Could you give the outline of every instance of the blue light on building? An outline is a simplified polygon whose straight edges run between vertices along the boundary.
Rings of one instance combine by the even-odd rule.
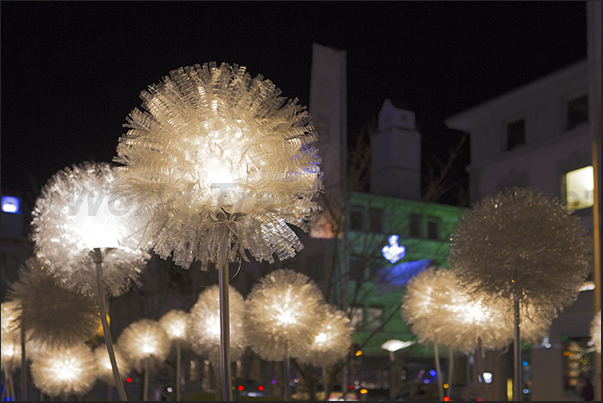
[[[15,197],[9,196],[2,196],[1,199],[1,208],[2,212],[8,213],[11,214],[20,214],[20,199]]]

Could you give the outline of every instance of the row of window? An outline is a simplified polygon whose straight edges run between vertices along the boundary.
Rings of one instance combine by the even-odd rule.
[[[371,306],[366,309],[366,313],[364,307],[351,307],[350,322],[355,332],[372,331],[379,329],[383,324],[383,313],[384,309],[383,306]]]
[[[356,231],[374,233],[384,233],[383,217],[383,209],[360,206],[351,206],[350,213],[350,221],[349,230]],[[408,233],[408,236],[414,238],[422,238],[434,240],[440,240],[440,218],[432,216],[424,216],[420,214],[410,214],[406,226],[407,232],[400,228],[393,232]]]
[[[565,125],[564,129],[567,131],[571,130],[577,127],[588,123],[589,118],[588,95],[583,95],[567,101],[565,107]],[[507,142],[507,152],[525,144],[525,134],[526,130],[525,119],[521,118],[508,123],[506,128]]]

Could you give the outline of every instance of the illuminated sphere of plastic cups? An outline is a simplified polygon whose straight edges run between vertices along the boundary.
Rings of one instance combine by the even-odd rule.
[[[186,340],[187,324],[189,315],[183,310],[171,310],[161,317],[159,321],[160,325],[165,329],[168,335],[171,340]]]
[[[197,301],[191,309],[188,324],[188,338],[189,344],[196,353],[202,356],[207,356],[214,365],[219,365],[221,340],[220,315],[220,303],[219,286],[215,285],[200,293]],[[247,341],[244,326],[245,302],[242,296],[235,288],[229,286],[229,294],[230,346],[230,352],[233,360],[239,359],[243,354],[247,346]]]
[[[559,311],[576,299],[586,277],[592,260],[592,242],[577,217],[555,197],[530,188],[514,188],[488,196],[465,211],[454,230],[451,238],[449,262],[451,270],[456,274],[462,285],[473,287],[476,298],[480,293],[505,298],[516,296],[522,299],[529,298],[533,304],[550,306]]]
[[[105,288],[111,296],[117,296],[127,291],[132,281],[136,281],[149,255],[148,251],[139,249],[140,243],[131,236],[137,229],[124,226],[131,207],[110,192],[117,180],[110,165],[105,163],[92,163],[87,162],[59,170],[44,186],[32,212],[32,239],[35,243],[35,252],[44,265],[57,279],[60,286],[90,295],[96,295],[96,266],[89,254],[94,248],[116,248],[104,257],[102,276]]]
[[[171,346],[171,341],[165,329],[156,321],[148,319],[142,319],[127,326],[119,337],[117,343],[119,349],[123,356],[133,367],[142,368],[146,364],[151,366],[160,364],[164,362],[169,354]]]
[[[97,378],[111,386],[115,386],[115,379],[112,370],[110,359],[107,350],[104,345],[95,349],[94,353],[96,361],[97,374]],[[125,360],[122,353],[116,348],[114,351],[116,362],[119,369],[119,373],[122,379],[125,379],[130,371],[129,363]]]
[[[351,335],[353,331],[350,321],[343,311],[337,310],[333,306],[325,305],[323,316],[316,319],[320,324],[320,328],[310,348],[301,350],[297,358],[298,362],[309,364],[318,367],[326,365],[331,365],[346,358],[348,350],[352,343],[352,339]]]
[[[129,116],[127,125],[130,129],[120,140],[114,161],[123,164],[118,173],[125,184],[122,189],[125,196],[139,207],[134,217],[136,226],[144,226],[143,239],[152,243],[155,252],[164,259],[173,255],[175,264],[188,268],[195,259],[203,262],[212,261],[220,268],[228,261],[247,259],[245,250],[258,261],[274,262],[273,253],[281,260],[294,256],[303,246],[288,223],[307,231],[310,214],[318,207],[314,199],[321,187],[318,151],[310,145],[318,139],[308,113],[294,101],[286,101],[272,82],[260,76],[252,79],[243,66],[210,63],[175,69],[158,84],[141,93],[143,111],[134,109]]]
[[[18,281],[12,284],[9,293],[10,297],[21,302],[20,321],[27,331],[28,339],[35,340],[40,344],[52,348],[63,347],[67,348],[84,342],[95,336],[100,318],[97,305],[93,298],[58,286],[53,276],[43,267],[36,257],[26,260],[25,265],[20,268]]]
[[[75,394],[80,396],[85,394],[90,391],[96,379],[97,368],[94,354],[86,345],[80,345],[65,349],[49,349],[41,353],[37,359],[32,362],[31,368],[33,383],[45,394],[51,396],[60,396],[64,394]]]
[[[595,316],[592,321],[590,330],[591,340],[594,346],[597,353],[601,354],[601,310]]]
[[[270,361],[281,361],[287,356],[295,359],[306,349],[311,347],[321,328],[319,319],[323,309],[324,300],[321,292],[313,281],[307,276],[292,270],[277,270],[266,275],[255,284],[247,298],[246,303],[247,307],[246,330],[251,349],[263,359]]]

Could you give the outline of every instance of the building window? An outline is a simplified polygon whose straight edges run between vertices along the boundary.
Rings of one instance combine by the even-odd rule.
[[[525,119],[521,119],[511,123],[507,125],[507,150],[509,151],[514,149],[525,144]]]
[[[430,239],[434,240],[438,240],[440,239],[439,234],[439,219],[436,217],[429,217],[427,220],[427,238]]]
[[[364,259],[360,256],[352,255],[349,259],[350,275],[350,279],[357,282],[362,282],[364,279],[364,274],[366,267],[367,269],[366,259]]]
[[[351,307],[353,308],[348,308],[348,310],[350,314],[350,323],[352,327],[353,327],[355,332],[359,332],[363,330],[364,329],[363,318],[363,308],[361,307]]]
[[[383,210],[375,208],[369,208],[369,232],[374,233],[383,233]]]
[[[565,186],[566,202],[567,206],[575,210],[591,207],[594,202],[594,196],[593,192],[594,188],[593,166],[588,166],[586,167],[571,171],[566,173],[565,178]]]
[[[566,121],[566,130],[571,130],[575,128],[584,124],[588,123],[589,118],[589,114],[588,99],[587,94],[579,97],[572,99],[567,102]]]
[[[422,228],[422,216],[420,215],[415,214],[411,214],[409,220],[409,233],[410,237],[417,238],[421,238],[423,233]]]
[[[356,231],[364,231],[364,213],[365,209],[360,206],[351,206],[350,217],[350,229]]]
[[[383,307],[377,306],[372,306],[368,308],[367,329],[369,331],[373,331],[379,329],[383,324]]]

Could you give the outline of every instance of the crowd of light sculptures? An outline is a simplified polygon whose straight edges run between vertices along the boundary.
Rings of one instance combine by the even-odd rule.
[[[142,241],[153,245],[153,250],[164,259],[171,257],[177,265],[187,269],[197,259],[203,268],[211,261],[217,266],[221,286],[221,367],[225,400],[232,400],[228,351],[228,261],[247,259],[247,252],[258,261],[266,260],[272,262],[274,253],[281,260],[294,256],[303,246],[287,223],[307,230],[309,217],[317,207],[315,199],[321,186],[318,151],[311,144],[318,139],[309,114],[295,100],[287,101],[273,83],[259,75],[252,79],[244,67],[222,63],[219,67],[213,63],[184,67],[172,71],[159,83],[142,92],[142,110],[134,109],[129,116],[127,125],[130,129],[120,140],[114,160],[123,165],[118,172],[124,184],[120,189],[125,198],[138,207],[132,217],[134,226],[139,227]]]
[[[6,396],[14,396],[15,391],[13,377],[13,371],[19,368],[22,364],[21,359],[22,359],[20,338],[19,322],[18,318],[20,309],[20,304],[16,301],[6,301],[1,304],[1,330],[0,334],[1,340],[1,369],[4,375],[5,380],[2,395],[2,401]]]
[[[449,264],[461,284],[469,289],[469,294],[476,298],[484,296],[505,298],[512,302],[514,317],[514,379],[513,394],[515,400],[521,400],[521,359],[520,342],[521,305],[528,299],[536,306],[546,306],[558,312],[573,302],[576,298],[589,270],[589,256],[592,251],[592,244],[579,220],[559,199],[530,188],[514,188],[488,196],[465,211],[454,230],[451,238]]]
[[[326,396],[328,396],[328,385],[326,371],[327,366],[332,365],[347,358],[348,350],[352,343],[352,336],[353,329],[349,319],[343,311],[337,310],[334,306],[326,305],[323,308],[320,316],[316,317],[316,321],[320,323],[319,329],[312,343],[308,348],[300,349],[296,360],[300,363],[312,365],[321,369],[324,391]]]
[[[37,359],[31,363],[31,369],[32,377],[34,383],[40,391],[52,397],[61,397],[63,401],[67,401],[69,395],[74,394],[80,398],[91,389],[96,379],[97,369],[95,355],[87,345],[82,344],[68,348],[50,348],[41,353]]]
[[[321,322],[316,319],[322,315],[325,309],[323,295],[314,282],[306,275],[287,269],[281,269],[270,273],[263,277],[253,287],[246,300],[247,312],[245,327],[251,349],[263,359],[270,361],[283,361],[285,375],[284,379],[285,393],[285,400],[290,400],[290,359],[297,357],[312,345],[321,329]]]
[[[187,339],[187,328],[188,314],[181,310],[171,310],[162,317],[159,321],[160,324],[166,331],[170,340],[174,341],[176,348],[176,356],[177,360],[176,365],[176,400],[180,402],[181,394],[180,389],[181,383],[181,343]]]
[[[594,346],[597,353],[601,354],[601,311],[599,311],[594,317],[591,323],[590,332],[591,340]]]
[[[220,317],[220,288],[216,285],[208,288],[199,294],[197,301],[191,309],[188,324],[188,342],[195,353],[208,358],[214,370],[215,383],[220,384],[220,375],[219,371],[220,365],[221,338]],[[247,346],[247,339],[243,325],[246,311],[243,297],[237,290],[229,286],[229,298],[230,308],[229,312],[230,334],[230,356],[233,361],[240,359]],[[219,395],[218,390],[216,390],[216,399]]]
[[[117,343],[121,353],[131,365],[139,370],[144,369],[144,383],[143,400],[148,401],[149,375],[150,368],[163,363],[169,354],[171,346],[171,341],[165,329],[156,321],[148,319],[141,319],[132,323],[125,328],[119,337]]]
[[[42,265],[37,258],[33,257],[27,260],[19,270],[19,280],[12,284],[8,294],[9,298],[20,301],[21,308],[19,316],[20,324],[26,330],[28,339],[36,341],[41,347],[56,348],[63,347],[68,348],[91,339],[97,332],[99,318],[98,307],[90,296],[57,286],[54,279]]]
[[[137,281],[139,274],[149,256],[146,245],[135,238],[137,228],[123,225],[131,211],[129,205],[110,191],[117,181],[110,164],[85,162],[59,171],[43,187],[32,212],[32,239],[35,243],[35,251],[42,264],[55,278],[58,286],[97,297],[104,336],[120,398],[125,401],[126,397],[114,356],[112,341],[106,316],[105,299],[106,290],[112,296],[117,296],[125,292],[133,281]]]

